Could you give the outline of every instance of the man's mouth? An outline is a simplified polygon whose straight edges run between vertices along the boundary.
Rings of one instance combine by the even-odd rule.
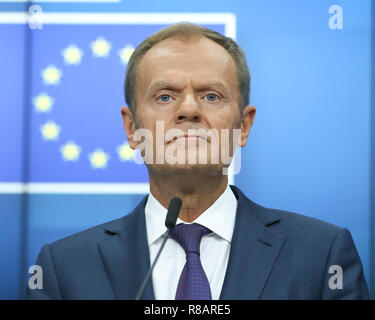
[[[208,140],[207,138],[201,135],[194,134],[190,134],[186,133],[173,137],[173,139],[168,141],[167,140],[167,144],[173,143],[174,142],[178,140],[184,140],[185,142],[192,141],[198,141],[201,139],[207,142]]]

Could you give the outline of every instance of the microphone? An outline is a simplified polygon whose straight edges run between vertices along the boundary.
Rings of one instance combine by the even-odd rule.
[[[155,259],[139,289],[137,294],[135,300],[140,300],[140,299],[152,273],[154,267],[165,245],[167,239],[168,239],[170,231],[175,227],[179,212],[182,206],[182,201],[179,197],[174,197],[170,201],[166,217],[165,224],[167,228],[167,232],[163,235],[164,239]]]

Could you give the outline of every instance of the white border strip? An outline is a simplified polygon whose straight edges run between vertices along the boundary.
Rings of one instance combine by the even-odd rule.
[[[23,193],[34,194],[148,194],[150,190],[148,183],[0,183],[0,194],[19,194]],[[229,184],[234,184],[234,176],[229,176],[228,179]]]
[[[17,194],[21,193],[38,194],[80,194],[78,193],[87,194],[149,194],[149,183],[27,183],[0,183],[0,194]]]
[[[51,24],[110,24],[114,25],[119,24],[169,24],[184,21],[200,24],[225,24],[225,35],[234,39],[236,35],[236,16],[231,13],[73,13],[68,13],[43,13],[43,18],[42,23]],[[28,193],[37,194],[75,194],[79,193],[88,194],[145,194],[149,193],[149,183],[0,183],[0,194]],[[0,12],[0,24],[24,24],[29,23],[28,14],[23,12],[15,13],[10,13]],[[230,184],[234,184],[233,168],[230,165],[228,180]]]
[[[26,13],[20,12],[12,12],[6,13],[2,12],[1,14],[0,12],[0,24],[21,24],[28,23],[28,16]]]
[[[225,24],[225,35],[234,39],[236,34],[236,16],[231,13],[81,13],[73,12],[71,13],[43,13],[40,23],[45,24],[105,24],[110,25],[123,24],[170,24],[184,21],[188,21],[192,23],[203,24]],[[28,13],[4,13],[4,12],[0,14],[0,23],[28,23]]]
[[[0,194],[14,194],[23,193],[25,190],[24,184],[20,183],[0,183]]]

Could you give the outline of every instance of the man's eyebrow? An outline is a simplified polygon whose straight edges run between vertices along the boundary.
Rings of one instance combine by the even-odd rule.
[[[220,81],[214,81],[210,82],[204,83],[198,87],[197,91],[203,91],[212,89],[220,91],[226,94],[230,91],[229,90],[225,84]]]
[[[160,80],[153,83],[152,83],[146,91],[146,96],[147,96],[151,95],[160,90],[168,90],[179,91],[183,90],[179,88],[178,87],[177,85],[167,81]]]
[[[156,81],[150,85],[148,89],[146,91],[146,96],[150,96],[160,90],[170,90],[178,92],[181,92],[183,89],[176,84],[172,83],[168,81],[160,80],[161,81]],[[225,95],[229,94],[229,90],[230,91],[224,83],[220,81],[209,81],[211,82],[207,82],[200,84],[196,85],[196,92],[200,92],[208,90],[215,90],[219,91]]]

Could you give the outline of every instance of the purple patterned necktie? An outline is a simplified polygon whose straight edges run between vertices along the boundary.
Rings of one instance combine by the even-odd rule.
[[[202,236],[210,233],[212,231],[200,225],[195,223],[193,224],[178,224],[170,233],[171,238],[178,242],[186,252],[186,262],[180,277],[175,298],[177,300],[212,300],[210,286],[206,275],[201,264],[200,255],[200,243]]]

